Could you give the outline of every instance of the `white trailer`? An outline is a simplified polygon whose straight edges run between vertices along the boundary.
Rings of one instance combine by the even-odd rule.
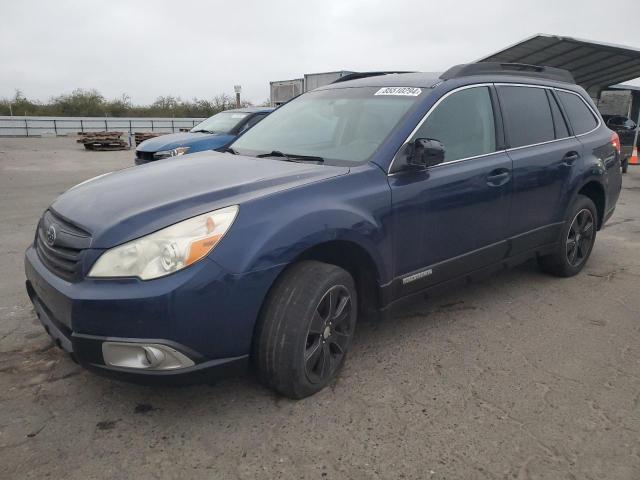
[[[300,94],[331,83],[344,76],[354,72],[353,71],[340,71],[319,73],[305,74],[303,78],[289,80],[275,81],[270,82],[270,98],[271,106],[275,107],[279,106]]]
[[[327,85],[344,76],[355,72],[351,71],[336,71],[334,72],[330,72],[307,74],[304,75],[304,91],[306,92],[318,88],[322,86]]]
[[[292,98],[304,92],[304,79],[301,78],[296,79],[270,82],[270,101],[272,107],[278,107]]]

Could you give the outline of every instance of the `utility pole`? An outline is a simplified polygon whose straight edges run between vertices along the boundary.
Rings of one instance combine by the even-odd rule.
[[[241,96],[241,89],[242,89],[241,85],[235,85],[234,88],[236,99],[236,108],[240,108],[241,106],[241,99],[240,94]]]

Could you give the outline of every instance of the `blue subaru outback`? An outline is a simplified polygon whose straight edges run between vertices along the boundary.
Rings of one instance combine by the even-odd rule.
[[[136,149],[135,165],[139,165],[162,159],[208,150],[216,150],[223,149],[239,136],[261,120],[274,109],[269,107],[248,107],[246,108],[223,111],[203,121],[195,126],[188,132],[176,133],[158,136],[140,143]]]
[[[189,162],[161,162],[112,173],[69,189],[52,203],[40,220],[33,245],[26,252],[27,290],[45,330],[78,362],[93,370],[135,380],[207,381],[252,367],[264,383],[284,395],[298,399],[318,391],[334,379],[345,361],[359,316],[386,310],[415,294],[465,281],[535,258],[548,273],[567,278],[580,272],[590,255],[598,231],[612,214],[621,189],[619,139],[604,123],[588,95],[567,72],[543,67],[489,63],[455,66],[438,78],[421,73],[358,75],[304,94],[280,108],[238,139],[224,152],[195,153]]]

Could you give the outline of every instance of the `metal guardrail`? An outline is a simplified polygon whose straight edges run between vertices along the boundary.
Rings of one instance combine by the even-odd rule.
[[[137,132],[148,131],[166,133],[176,132],[183,128],[192,128],[204,118],[126,118],[108,117],[104,118],[96,117],[20,117],[0,116],[0,136],[31,136],[66,135],[70,133],[100,131],[125,131],[131,134]]]

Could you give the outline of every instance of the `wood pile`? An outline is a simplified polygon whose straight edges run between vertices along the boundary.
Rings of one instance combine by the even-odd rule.
[[[158,136],[163,135],[163,133],[151,132],[137,132],[133,135],[135,135],[135,144],[138,145],[144,141]]]
[[[87,150],[104,151],[125,150],[129,148],[128,142],[122,139],[123,132],[114,131],[110,132],[103,131],[101,132],[78,132],[79,138],[77,139],[77,143],[82,143]]]

